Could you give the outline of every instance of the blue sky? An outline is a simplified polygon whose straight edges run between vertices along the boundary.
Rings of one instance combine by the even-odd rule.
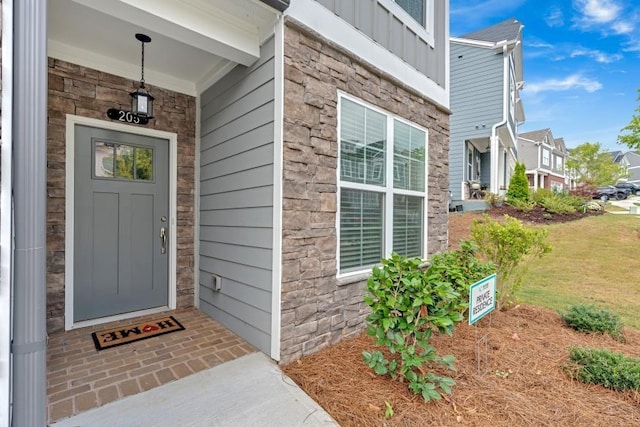
[[[500,22],[509,18],[516,18],[523,23],[524,75],[525,85],[522,95],[527,122],[519,129],[524,132],[547,128],[552,130],[554,137],[563,137],[569,149],[585,142],[598,142],[606,149],[627,151],[627,147],[616,142],[621,129],[629,123],[638,105],[637,98],[640,85],[640,0],[563,0],[559,1],[539,0],[450,0],[450,27],[452,36],[459,36]]]

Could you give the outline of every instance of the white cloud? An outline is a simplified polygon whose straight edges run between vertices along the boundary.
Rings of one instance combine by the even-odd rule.
[[[528,84],[525,87],[526,93],[533,95],[543,92],[553,92],[566,91],[576,89],[581,89],[591,93],[600,90],[603,86],[599,81],[588,78],[578,74],[574,74],[568,76],[563,79],[558,79],[554,78]]]
[[[640,39],[631,39],[623,45],[623,49],[622,50],[626,52],[640,52]]]
[[[635,30],[635,25],[632,10],[625,11],[623,7],[624,4],[616,0],[574,0],[573,5],[579,15],[574,18],[574,27],[584,31],[596,30],[600,31],[606,35],[611,33],[619,35],[625,35],[632,34]]]
[[[622,9],[622,7],[612,0],[574,0],[574,7],[583,15],[578,19],[586,24],[604,24],[616,20]]]
[[[629,22],[622,21],[618,21],[618,22],[613,23],[612,28],[616,34],[629,34],[633,32],[634,30],[634,25]]]
[[[585,56],[593,59],[600,63],[606,64],[621,60],[623,56],[619,54],[608,54],[598,50],[592,49],[580,48],[576,48],[570,53],[570,57],[572,58],[581,56]]]
[[[526,46],[528,48],[550,49],[555,48],[553,47],[555,46],[550,43],[543,40],[534,38],[532,37],[531,39],[527,41]]]
[[[552,7],[549,11],[545,17],[546,24],[550,27],[560,27],[564,25],[564,17],[563,13],[561,9],[557,7]]]

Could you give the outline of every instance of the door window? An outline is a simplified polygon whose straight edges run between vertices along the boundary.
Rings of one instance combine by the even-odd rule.
[[[153,181],[153,149],[149,147],[139,147],[123,144],[113,143],[101,141],[95,141],[93,145],[94,171],[94,178],[145,181]]]

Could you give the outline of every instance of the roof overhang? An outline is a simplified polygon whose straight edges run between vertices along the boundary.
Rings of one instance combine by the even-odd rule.
[[[150,84],[193,95],[205,89],[238,64],[249,66],[260,56],[260,46],[273,32],[282,10],[288,6],[288,0],[261,1],[255,0],[112,0],[56,0],[49,2],[48,31],[48,55],[52,57],[135,80],[140,79],[140,43],[133,37],[137,33],[146,33],[153,41],[145,46],[145,80]]]

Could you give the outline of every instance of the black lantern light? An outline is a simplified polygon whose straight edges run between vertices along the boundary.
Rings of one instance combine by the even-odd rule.
[[[154,97],[149,93],[145,87],[144,74],[144,44],[151,42],[151,38],[144,34],[138,33],[134,36],[142,43],[141,60],[141,76],[140,87],[133,92],[130,93],[131,99],[131,112],[140,117],[149,119],[153,118],[153,103]]]

